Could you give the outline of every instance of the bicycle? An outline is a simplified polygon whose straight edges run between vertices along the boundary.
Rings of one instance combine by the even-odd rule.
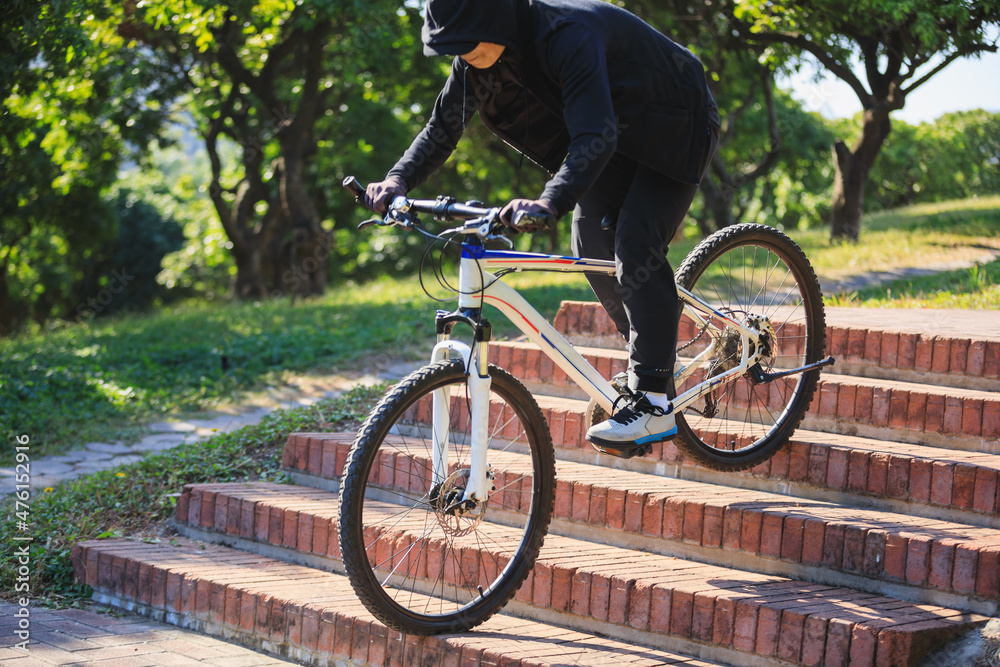
[[[508,372],[487,361],[492,329],[482,310],[487,303],[501,312],[591,397],[588,420],[601,421],[626,389],[621,378],[605,380],[502,276],[514,271],[615,272],[614,262],[512,251],[497,209],[451,199],[419,200],[395,197],[383,219],[373,218],[358,226],[397,225],[461,247],[457,310],[436,312],[436,343],[429,364],[411,373],[387,393],[364,422],[346,460],[340,491],[339,541],[344,565],[355,592],[373,615],[389,627],[411,635],[462,632],[487,620],[513,597],[535,563],[551,518],[555,488],[554,451],[548,427],[535,398]],[[792,434],[813,398],[820,369],[835,360],[824,358],[825,317],[819,285],[809,262],[796,244],[776,229],[759,225],[738,225],[713,234],[700,243],[680,265],[675,275],[684,315],[677,367],[669,392],[677,418],[676,446],[701,464],[720,470],[746,469],[770,457]],[[420,213],[463,224],[435,235],[422,227]],[[471,345],[450,337],[456,324],[469,325],[473,333]],[[549,221],[533,218],[515,222],[524,229],[538,228]],[[350,176],[344,183],[359,199],[364,189]],[[646,453],[645,446],[611,454],[626,457]],[[508,249],[487,249],[490,242],[506,242]]]

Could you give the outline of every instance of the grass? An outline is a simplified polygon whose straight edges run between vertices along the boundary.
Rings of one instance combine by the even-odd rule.
[[[72,546],[79,541],[125,536],[154,541],[171,539],[165,521],[172,515],[177,494],[185,483],[236,482],[259,480],[285,481],[280,467],[282,446],[291,432],[344,430],[356,427],[385,390],[385,386],[360,387],[311,407],[270,413],[259,423],[199,443],[182,446],[138,461],[38,492],[30,501],[30,534],[18,530],[12,503],[5,503],[0,521],[0,532],[6,536],[30,535],[30,573],[27,583],[33,605],[67,606],[82,603],[90,597],[90,590],[74,581],[70,560]],[[16,589],[18,563],[13,551],[23,543],[7,538],[0,543],[0,598],[11,599],[26,594]]]
[[[983,258],[991,250],[1000,250],[1000,196],[923,205],[894,210],[866,217],[862,225],[860,243],[830,243],[826,228],[790,233],[806,253],[818,274],[826,279],[839,279],[868,272],[909,267],[925,267],[956,261],[973,261]]]
[[[319,373],[385,366],[399,359],[419,359],[428,354],[434,340],[433,321],[435,308],[455,305],[430,302],[413,279],[384,279],[360,286],[333,289],[323,298],[293,303],[286,299],[252,304],[231,303],[223,304],[187,303],[147,316],[124,316],[0,341],[0,429],[7,440],[24,433],[31,438],[33,459],[90,442],[139,438],[145,424],[165,417],[210,409],[238,397],[240,393],[280,383],[291,373]],[[584,280],[551,275],[552,280],[518,278],[526,293],[550,317],[564,298],[588,298],[590,292]],[[515,335],[512,324],[496,322],[498,335]],[[11,465],[12,450],[5,449],[0,465]]]
[[[828,305],[854,307],[881,308],[916,308],[1000,310],[1000,259],[987,263],[977,264],[970,268],[907,279],[902,279],[842,295],[835,295],[827,299]]]
[[[1000,259],[991,259],[1000,249],[1000,196],[914,206],[867,217],[863,229],[863,238],[861,244],[807,250],[818,271],[829,277],[839,278],[846,275],[908,267],[931,267],[961,261],[971,263],[972,267],[953,270],[939,270],[930,275],[895,280],[844,294],[828,295],[828,305],[876,308],[1000,309]]]

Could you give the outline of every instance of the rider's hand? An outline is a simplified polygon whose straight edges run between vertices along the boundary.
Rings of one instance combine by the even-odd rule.
[[[370,183],[365,190],[364,203],[369,209],[381,214],[385,213],[389,204],[395,196],[404,196],[406,192],[405,184],[399,177],[391,176],[380,182]]]
[[[516,231],[523,231],[513,224],[519,213],[524,213],[536,216],[555,216],[555,210],[550,203],[544,200],[514,199],[502,208],[500,218],[503,223]]]

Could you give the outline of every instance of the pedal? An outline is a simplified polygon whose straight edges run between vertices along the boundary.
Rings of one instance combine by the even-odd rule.
[[[638,456],[647,455],[652,453],[652,445],[648,444],[642,445],[628,449],[624,449],[620,450],[612,448],[605,448],[593,443],[590,443],[595,450],[601,453],[613,456],[617,458],[628,459]]]

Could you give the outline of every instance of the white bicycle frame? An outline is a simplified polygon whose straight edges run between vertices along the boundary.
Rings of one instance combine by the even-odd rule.
[[[594,400],[610,413],[619,394],[604,377],[515,290],[492,272],[503,270],[522,271],[526,270],[615,275],[615,262],[562,256],[485,249],[480,246],[464,245],[460,268],[459,309],[480,309],[486,304],[496,307]],[[461,354],[470,372],[467,380],[471,414],[471,446],[469,475],[463,500],[481,501],[488,498],[490,487],[487,458],[489,401],[491,381],[488,372],[488,342],[471,346],[442,336],[432,352],[432,363],[447,358],[452,351]],[[738,365],[687,390],[672,401],[675,411],[682,411],[717,386],[745,373],[758,360],[749,350],[760,350],[758,332],[709,305],[679,285],[678,292],[685,313],[714,338],[721,332],[710,324],[714,319],[739,333],[741,340],[741,359]],[[447,475],[450,397],[445,389],[435,391],[433,414],[433,470],[435,482],[443,482]],[[679,387],[699,367],[710,362],[712,345],[675,372],[675,385]]]

